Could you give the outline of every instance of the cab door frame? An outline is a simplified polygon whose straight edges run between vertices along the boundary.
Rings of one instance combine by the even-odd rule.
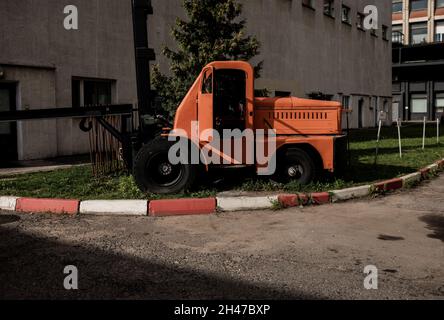
[[[199,86],[197,102],[197,118],[199,127],[198,131],[199,137],[199,141],[204,142],[212,142],[206,140],[212,140],[210,139],[203,139],[206,141],[201,141],[202,133],[206,130],[214,128],[213,118],[214,110],[213,112],[214,104],[214,85],[215,69],[213,66],[209,66],[202,71],[202,75],[201,80]]]

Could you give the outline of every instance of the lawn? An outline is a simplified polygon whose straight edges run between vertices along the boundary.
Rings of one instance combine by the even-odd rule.
[[[213,196],[218,192],[227,190],[304,192],[323,191],[353,186],[395,177],[413,172],[444,157],[444,143],[437,144],[436,139],[436,126],[432,125],[427,126],[426,148],[422,151],[422,126],[409,124],[401,128],[403,157],[399,158],[397,131],[395,127],[382,128],[378,162],[375,166],[376,129],[354,130],[350,132],[351,150],[351,164],[342,178],[326,178],[306,186],[291,183],[286,185],[278,184],[265,178],[255,178],[250,171],[226,170],[222,172],[213,172],[205,183],[191,193],[172,195],[167,197],[204,197]],[[142,194],[136,187],[132,177],[127,176],[123,173],[97,178],[93,177],[89,165],[46,173],[37,173],[5,178],[0,179],[0,195],[9,195],[44,198],[46,197],[73,198],[85,200],[92,199],[151,199],[166,198],[163,196]],[[444,142],[444,135],[440,139]],[[440,132],[444,130],[443,125]]]

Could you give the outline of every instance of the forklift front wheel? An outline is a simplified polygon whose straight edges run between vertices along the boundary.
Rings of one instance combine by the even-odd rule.
[[[134,177],[137,184],[141,191],[146,192],[150,192],[158,194],[166,194],[177,193],[188,190],[194,182],[197,172],[196,166],[187,164],[182,164],[172,165],[168,159],[168,153],[173,143],[164,138],[157,138],[142,147],[136,157],[134,167]]]
[[[287,150],[286,154],[284,159],[281,158],[281,162],[277,164],[279,166],[277,179],[281,182],[287,183],[293,181],[301,185],[305,185],[313,181],[316,176],[316,166],[313,160],[308,153],[301,149],[297,148],[292,148]]]

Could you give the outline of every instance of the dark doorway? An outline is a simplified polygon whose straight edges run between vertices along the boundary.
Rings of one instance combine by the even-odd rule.
[[[358,103],[358,128],[363,128],[363,110],[364,100],[362,99],[360,99]]]
[[[0,147],[1,153],[0,160],[0,164],[7,163],[7,162],[17,160],[17,136],[16,123],[14,122],[10,123],[4,122],[0,124]],[[0,83],[0,112],[15,111],[16,109],[16,83]]]

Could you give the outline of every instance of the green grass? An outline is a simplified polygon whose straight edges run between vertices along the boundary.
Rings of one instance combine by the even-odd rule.
[[[91,166],[83,166],[49,172],[35,173],[0,179],[0,195],[5,196],[10,195],[26,197],[49,198],[76,199],[86,200],[97,199],[151,199],[186,197],[206,197],[214,195],[217,191],[206,190],[202,190],[191,193],[186,193],[178,195],[162,196],[151,194],[146,195],[139,191],[132,176],[128,176],[123,172],[108,176],[96,178],[92,176]]]
[[[444,144],[436,145],[436,128],[432,125],[427,127],[426,149],[422,151],[422,125],[409,125],[401,129],[403,152],[403,159],[399,157],[397,134],[397,128],[391,127],[382,129],[378,161],[375,166],[376,129],[355,130],[351,131],[351,165],[342,178],[329,178],[304,186],[294,183],[290,183],[285,185],[276,183],[266,178],[257,178],[249,171],[227,170],[210,175],[199,188],[190,193],[163,196],[141,193],[136,186],[133,178],[122,173],[104,177],[96,178],[92,176],[90,167],[85,166],[51,172],[30,174],[0,179],[0,195],[11,195],[28,197],[51,198],[72,198],[85,200],[92,199],[151,199],[193,197],[205,197],[214,196],[218,191],[237,190],[257,192],[272,192],[276,191],[293,192],[313,192],[339,189],[395,177],[413,172],[444,157]],[[444,143],[444,136],[440,138]]]

